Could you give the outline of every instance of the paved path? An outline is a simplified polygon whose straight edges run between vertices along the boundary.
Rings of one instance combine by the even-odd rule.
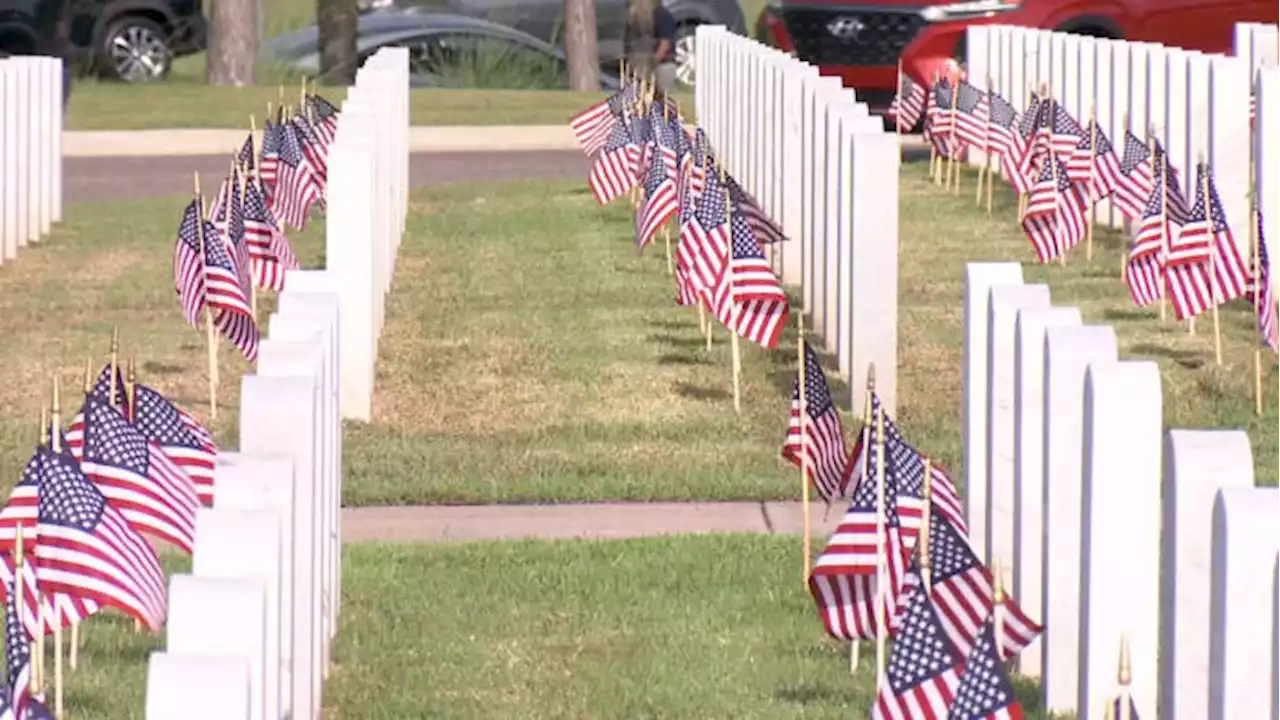
[[[69,157],[64,159],[64,202],[102,201],[182,195],[190,192],[194,172],[199,172],[207,194],[212,193],[229,168],[230,150],[224,155],[145,157]],[[589,171],[589,160],[579,150],[551,150],[460,153],[416,153],[411,156],[410,176],[413,187],[432,186],[463,182],[494,182],[531,179],[580,179],[584,181]]]
[[[615,539],[681,534],[727,533],[803,534],[802,502],[738,502],[690,503],[619,503],[540,505],[424,506],[343,508],[342,517],[343,542],[386,541],[408,542],[586,538]],[[811,504],[812,535],[825,538],[840,520],[843,512],[835,507],[824,520],[825,505]]]

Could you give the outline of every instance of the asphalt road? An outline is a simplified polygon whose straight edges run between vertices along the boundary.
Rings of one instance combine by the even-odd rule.
[[[84,157],[64,159],[64,202],[104,201],[182,195],[190,192],[194,173],[199,172],[207,194],[213,191],[229,169],[229,155],[211,156],[157,157]],[[586,179],[590,161],[579,151],[522,151],[518,152],[455,153],[425,153],[411,155],[410,174],[412,187],[435,186],[466,182],[493,182],[536,179]]]

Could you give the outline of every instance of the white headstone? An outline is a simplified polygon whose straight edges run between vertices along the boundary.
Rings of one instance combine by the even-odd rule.
[[[965,268],[964,351],[964,417],[962,426],[965,451],[965,508],[971,543],[979,559],[987,557],[987,498],[986,494],[988,426],[987,390],[988,386],[988,312],[990,288],[994,285],[1022,282],[1022,267],[1016,263],[967,263]]]
[[[263,718],[274,720],[282,717],[281,703],[280,640],[280,597],[281,573],[292,571],[281,564],[281,525],[278,510],[235,510],[199,508],[196,520],[196,544],[193,562],[193,573],[198,577],[232,578],[247,577],[262,581],[265,593],[263,686],[262,691]]]
[[[1003,568],[1008,568],[1015,555],[1015,452],[1015,399],[1016,351],[1015,324],[1019,310],[1049,308],[1050,302],[1048,286],[1019,284],[992,285],[989,292],[988,321],[987,433],[986,522],[986,562],[993,566],[998,559]]]
[[[1044,414],[1043,469],[1044,487],[1041,516],[1043,522],[1042,607],[1042,695],[1044,708],[1060,713],[1074,712],[1078,698],[1080,645],[1079,628],[1081,606],[1080,591],[1081,523],[1082,514],[1085,371],[1091,362],[1117,360],[1117,343],[1114,330],[1110,326],[1047,327],[1044,354]]]
[[[869,368],[874,364],[876,371],[876,390],[888,413],[896,412],[898,294],[899,220],[898,188],[896,184],[879,182],[885,171],[896,177],[900,163],[900,153],[895,134],[881,133],[858,133],[852,136],[853,149],[851,207],[857,208],[850,218],[851,230],[849,352],[850,360],[849,383],[853,408],[862,408],[865,402],[866,378]]]
[[[1276,598],[1276,567],[1280,547],[1275,521],[1280,514],[1280,488],[1225,488],[1218,493],[1213,506],[1210,619],[1207,631],[1210,641],[1209,668],[1209,720],[1231,720],[1263,714],[1271,703],[1276,681],[1271,660],[1275,629],[1268,626],[1274,617]]]
[[[1014,437],[1014,552],[1011,558],[1013,573],[1013,592],[1022,607],[1036,610],[1042,606],[1042,582],[1045,478],[1044,473],[1044,445],[1046,414],[1045,396],[1046,364],[1045,356],[1046,330],[1051,327],[1080,326],[1080,311],[1073,307],[1050,307],[1046,308],[1025,308],[1018,311],[1015,324]],[[1030,677],[1040,677],[1042,663],[1040,643],[1038,638],[1019,655],[1020,674]]]
[[[156,651],[151,654],[148,664],[145,709],[145,720],[249,720],[250,688],[248,664],[243,658],[223,655],[206,655]]]
[[[1077,705],[1080,720],[1098,720],[1115,687],[1118,654],[1123,636],[1128,635],[1132,654],[1132,697],[1140,717],[1155,717],[1158,679],[1157,656],[1159,635],[1161,472],[1163,413],[1161,379],[1155,362],[1097,361],[1089,364],[1085,379],[1084,438],[1084,484],[1081,533],[1082,539],[1080,587],[1081,601],[1079,670],[1080,682]]]
[[[239,659],[246,663],[249,680],[249,720],[261,720],[264,716],[264,697],[266,650],[266,586],[262,579],[254,577],[223,578],[176,574],[170,580],[168,597],[169,608],[166,626],[166,650],[177,654],[204,655],[223,655]]]
[[[293,620],[291,716],[299,720],[314,720],[319,714],[321,659],[320,623],[318,603],[320,597],[316,527],[317,500],[315,491],[318,441],[318,394],[314,370],[310,373],[297,372],[289,376],[247,375],[242,378],[240,428],[240,449],[246,453],[284,453],[292,460],[295,471],[293,529],[293,604],[286,616]],[[266,373],[271,369],[262,354],[271,341],[264,341],[260,350],[260,371]]]
[[[1209,662],[1210,570],[1212,552],[1213,502],[1220,488],[1253,487],[1253,460],[1248,437],[1243,431],[1173,429],[1166,434],[1164,449],[1164,482],[1163,493],[1160,687],[1161,717],[1170,720],[1203,720],[1207,719]]]

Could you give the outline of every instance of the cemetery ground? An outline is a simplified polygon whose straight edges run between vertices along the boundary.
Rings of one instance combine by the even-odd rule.
[[[793,333],[772,353],[744,343],[743,414],[733,415],[728,336],[721,330],[708,354],[693,311],[675,306],[661,241],[637,257],[629,207],[598,208],[582,182],[528,182],[415,190],[381,342],[373,424],[345,429],[345,505],[671,499],[794,499],[799,493],[797,473],[777,459],[794,373]],[[410,545],[354,544],[344,548],[344,614],[326,706],[329,717],[419,717],[447,708],[451,717],[842,717],[871,703],[871,677],[848,677],[845,645],[826,639],[801,580],[799,539],[774,536],[703,536],[637,540]],[[71,205],[64,223],[0,275],[0,476],[12,484],[37,435],[39,413],[53,371],[63,379],[64,418],[74,412],[85,359],[103,360],[113,326],[120,326],[122,357],[137,356],[140,379],[208,420],[203,334],[182,322],[170,280],[173,236],[185,196],[165,199]],[[993,221],[973,206],[971,175],[957,197],[945,194],[909,163],[902,177],[898,419],[909,439],[962,477],[960,436],[963,262],[1030,258],[1009,199],[1000,197]],[[1247,307],[1223,308],[1224,367],[1214,366],[1210,322],[1202,319],[1196,337],[1149,310],[1134,310],[1119,278],[1119,237],[1100,232],[1092,264],[1077,250],[1065,267],[1026,265],[1027,282],[1049,282],[1056,303],[1079,306],[1086,321],[1115,325],[1123,357],[1154,357],[1164,373],[1166,426],[1245,428],[1250,434],[1260,483],[1276,483],[1276,407],[1255,419],[1252,408],[1252,319]],[[69,708],[75,717],[138,717],[147,653],[160,641],[135,634],[125,620],[101,618],[86,626],[78,670],[67,677]],[[222,447],[234,450],[239,376],[248,366],[223,347],[217,433]],[[304,267],[320,263],[323,219],[292,239]],[[1268,360],[1266,395],[1274,403],[1276,370]],[[1022,686],[1027,710],[1037,707],[1031,687]],[[260,318],[270,312],[271,297],[262,297]]]

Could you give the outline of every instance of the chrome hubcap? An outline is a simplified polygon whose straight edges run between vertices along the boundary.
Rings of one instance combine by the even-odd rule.
[[[129,82],[147,82],[162,77],[168,64],[168,50],[165,42],[148,28],[136,26],[126,26],[112,38],[110,45],[110,53],[113,66],[118,76]]]
[[[695,36],[691,34],[677,38],[674,48],[674,56],[677,79],[683,84],[690,86],[694,85],[696,77],[695,46]]]

